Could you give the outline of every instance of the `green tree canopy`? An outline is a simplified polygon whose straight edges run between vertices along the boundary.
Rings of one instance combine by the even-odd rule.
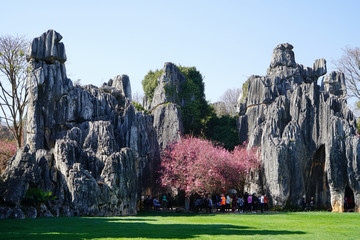
[[[160,70],[156,69],[158,70],[152,71],[150,70],[147,75],[146,75],[142,81],[142,84],[145,95],[148,99],[152,100],[154,95],[154,91],[158,84],[157,79],[162,75],[163,71],[164,70]]]
[[[202,131],[204,131],[206,127],[206,123],[208,122],[211,111],[211,109],[205,98],[205,85],[203,81],[203,77],[201,73],[194,67],[188,67],[178,66],[178,68],[185,77],[186,81],[181,87],[181,91],[179,94],[179,98],[183,100],[185,104],[181,109],[183,119],[184,133],[189,134],[200,135]]]

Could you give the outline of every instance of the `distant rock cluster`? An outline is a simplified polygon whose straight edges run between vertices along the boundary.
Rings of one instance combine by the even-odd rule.
[[[295,206],[302,202],[304,196],[308,203],[312,197],[316,206],[339,212],[344,211],[344,203],[345,191],[352,191],[355,201],[356,211],[360,211],[360,151],[359,138],[356,134],[356,124],[353,113],[347,108],[345,79],[343,73],[333,72],[323,77],[321,87],[317,83],[319,78],[327,73],[326,61],[322,59],[316,60],[312,68],[306,67],[296,63],[292,45],[287,43],[278,45],[273,52],[271,62],[266,76],[252,76],[248,81],[247,95],[242,98],[238,105],[239,118],[238,127],[240,142],[249,141],[249,147],[255,146],[260,147],[261,159],[263,166],[262,171],[253,175],[247,190],[253,192],[264,192],[270,196],[273,204],[282,206],[289,205]]]

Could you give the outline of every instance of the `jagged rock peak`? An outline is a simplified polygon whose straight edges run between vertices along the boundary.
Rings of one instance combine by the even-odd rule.
[[[30,46],[28,55],[27,56],[28,62],[32,59],[39,61],[39,60],[51,62],[55,60],[60,61],[58,62],[64,63],[67,59],[66,57],[64,44],[60,42],[62,37],[59,33],[54,30],[48,30],[47,32],[43,33],[40,37],[34,38]]]
[[[315,62],[314,62],[312,70],[313,70],[313,74],[315,77],[319,77],[325,75],[327,73],[326,60],[322,58],[320,59],[315,60]]]
[[[159,80],[160,81],[166,82],[166,83],[175,87],[176,87],[177,91],[180,91],[181,87],[181,84],[186,81],[185,78],[176,65],[170,62],[166,62],[164,65],[163,70],[163,74]]]
[[[148,99],[152,101],[146,100],[144,105],[146,109],[150,110],[153,109],[161,104],[170,103],[175,103],[182,106],[182,102],[177,100],[177,95],[181,90],[181,86],[186,80],[184,76],[181,72],[176,65],[170,62],[166,62],[163,67],[161,76],[157,80],[157,86],[154,91],[153,99]]]
[[[158,142],[161,149],[164,149],[168,143],[179,140],[181,135],[183,131],[181,109],[178,107],[182,105],[183,101],[178,99],[178,95],[181,90],[181,86],[186,80],[184,76],[181,72],[176,65],[170,62],[166,62],[162,70],[163,72],[161,76],[157,80],[158,84],[154,91],[154,96],[151,103],[147,104],[147,108],[152,110],[152,114],[154,117],[153,127],[156,129]]]
[[[273,52],[271,60],[270,68],[274,68],[278,66],[284,66],[291,67],[295,67],[296,65],[295,58],[293,50],[292,52],[293,47],[291,44],[287,43],[285,43],[277,45]]]
[[[114,77],[114,79],[110,79],[107,84],[103,84],[106,85],[107,85],[116,89],[123,93],[123,95],[129,99],[131,101],[132,101],[132,97],[130,80],[129,76],[125,74],[124,74]]]
[[[345,76],[344,73],[332,71],[333,72],[331,72],[323,78],[322,86],[322,90],[324,90],[329,93],[336,96],[345,97],[347,93],[346,88],[345,80]]]
[[[164,65],[163,69],[165,73],[167,71],[173,72],[178,71],[177,66],[174,64],[170,62],[165,62]]]

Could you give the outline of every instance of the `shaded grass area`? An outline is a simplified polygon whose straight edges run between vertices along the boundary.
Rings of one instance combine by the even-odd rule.
[[[360,235],[360,213],[348,213],[308,212],[306,213],[248,214],[227,214],[205,215],[166,213],[141,213],[136,216],[99,218],[101,217],[47,218],[16,220],[0,220],[0,239],[70,239],[74,240],[91,239],[211,239],[335,239],[358,239]]]

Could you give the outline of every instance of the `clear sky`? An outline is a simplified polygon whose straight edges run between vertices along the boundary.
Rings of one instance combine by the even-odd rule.
[[[360,47],[360,1],[333,0],[321,1],[279,1],[275,0],[251,1],[223,1],[201,0],[164,1],[148,0],[140,1],[132,0],[122,1],[92,0],[33,1],[5,0],[1,7],[0,35],[25,35],[29,40],[40,35],[49,29],[54,29],[62,35],[68,59],[66,63],[68,77],[73,80],[81,79],[81,84],[92,84],[98,86],[119,74],[129,74],[133,93],[142,91],[141,81],[148,71],[162,68],[165,62],[171,62],[185,66],[195,66],[204,76],[206,99],[212,102],[218,101],[220,96],[229,88],[241,88],[246,79],[251,75],[265,75],[270,62],[272,51],[277,44],[287,42],[293,44],[296,62],[310,67],[317,58],[325,58],[328,63],[328,70],[335,70],[332,62],[340,57],[345,46]]]

